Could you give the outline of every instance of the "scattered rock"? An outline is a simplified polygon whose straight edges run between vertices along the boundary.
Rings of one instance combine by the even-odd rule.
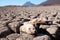
[[[54,21],[55,17],[50,16],[48,19],[50,21]]]
[[[18,22],[12,22],[8,24],[9,28],[15,32],[19,31],[19,29],[20,23]]]
[[[11,34],[11,31],[6,27],[2,25],[0,27],[0,37],[5,37],[10,34]]]
[[[56,37],[59,38],[60,38],[60,28],[58,28],[58,30],[56,32]]]
[[[8,26],[6,25],[10,22],[8,21],[0,21],[0,25],[1,24],[5,26]]]
[[[60,24],[57,24],[57,27],[60,27]]]
[[[49,36],[45,35],[41,36],[39,36],[34,38],[33,40],[51,40],[51,38]]]
[[[50,27],[46,29],[50,34],[55,34],[58,29],[59,28],[55,25],[51,25]]]
[[[0,7],[0,39],[2,39],[2,40],[6,40],[6,38],[5,38],[6,36],[10,36],[8,37],[9,40],[40,40],[41,39],[41,40],[48,40],[48,37],[46,37],[47,35],[50,36],[52,39],[53,40],[53,37],[52,36],[56,36],[54,38],[56,38],[56,40],[59,40],[60,39],[60,6],[49,6],[47,7],[46,5],[45,7],[42,6],[42,7],[20,7],[20,6],[7,6],[7,7],[6,6],[5,7]],[[31,19],[35,19],[30,22],[30,24],[29,23],[24,23],[24,22],[27,22],[30,21]],[[20,33],[20,36],[18,37],[18,35],[17,34],[15,35],[15,33]],[[20,33],[21,32],[21,29],[20,28],[22,27],[22,30],[24,30],[22,33]],[[37,32],[36,34],[34,34],[35,33],[35,28],[36,28]],[[36,18],[39,18],[37,20],[35,20]],[[22,35],[22,33],[27,33]],[[23,25],[21,26],[22,23],[24,23]],[[37,37],[35,37],[35,38],[33,36],[37,36]],[[33,34],[33,35],[30,35],[30,34]],[[23,28],[22,26],[24,26]],[[27,32],[26,30],[28,30]],[[45,37],[44,35],[46,35]],[[34,30],[32,31],[32,30]],[[31,32],[33,32],[31,33]],[[12,33],[14,33],[12,34]],[[43,35],[43,34],[45,34]],[[3,38],[3,37],[5,37]],[[18,38],[16,39],[16,38]],[[46,22],[45,22],[46,21]],[[36,24],[36,25],[35,25]],[[36,27],[35,26],[36,26]],[[35,28],[34,28],[35,27]],[[30,31],[31,30],[31,31]],[[30,33],[30,34],[29,34]],[[33,38],[34,38],[34,39]]]
[[[8,35],[6,38],[9,40],[16,40],[16,37],[17,39],[20,35],[16,33],[15,33]]]
[[[6,38],[1,38],[0,40],[9,40]]]
[[[34,37],[31,35],[23,33],[24,34],[21,34],[19,38],[15,39],[18,40],[33,40]]]
[[[49,25],[40,25],[39,28],[46,29],[50,27]]]

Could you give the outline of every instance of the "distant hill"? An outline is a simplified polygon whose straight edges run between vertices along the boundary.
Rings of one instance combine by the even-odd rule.
[[[60,5],[60,0],[48,0],[44,2],[38,5],[38,6],[42,5],[43,6],[55,5]]]
[[[4,7],[16,7],[21,5],[7,5]]]
[[[27,7],[27,6],[15,5],[8,5],[4,6],[0,6],[1,7]]]
[[[34,4],[29,1],[23,4],[25,5],[22,6],[35,6],[35,4]]]

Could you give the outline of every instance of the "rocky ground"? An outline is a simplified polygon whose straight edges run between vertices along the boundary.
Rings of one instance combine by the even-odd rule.
[[[60,6],[42,6],[44,7],[41,6],[39,7],[0,7],[0,40],[60,40]],[[44,24],[37,25],[39,24],[36,25],[38,26],[37,33],[33,35],[25,34],[26,33],[20,34],[19,28],[20,28],[21,25],[22,27],[23,22],[29,21],[30,19],[39,18],[39,17],[44,18],[48,19],[46,20],[48,21]]]

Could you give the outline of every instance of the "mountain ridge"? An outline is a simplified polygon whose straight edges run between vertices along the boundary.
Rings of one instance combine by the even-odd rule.
[[[37,6],[43,5],[42,6],[54,5],[60,5],[60,0],[48,0],[44,2],[43,2]]]
[[[23,6],[35,6],[35,4],[34,4],[29,1],[25,3],[24,2]]]

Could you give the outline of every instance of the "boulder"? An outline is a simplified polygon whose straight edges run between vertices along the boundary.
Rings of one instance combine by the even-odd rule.
[[[46,29],[50,27],[49,25],[40,25],[39,28]]]
[[[16,33],[15,33],[8,35],[6,38],[9,40],[16,40],[16,37],[17,39],[20,35]]]
[[[53,35],[53,34],[57,34],[56,33],[58,29],[59,28],[55,25],[51,25],[50,27],[46,29],[49,33]]]
[[[19,29],[20,23],[18,22],[12,22],[8,24],[9,28],[13,31],[15,32],[19,31]]]
[[[0,37],[5,37],[10,34],[11,34],[11,31],[6,27],[2,25],[0,25]]]
[[[41,36],[38,36],[33,39],[34,40],[51,40],[51,38],[49,36],[45,35]]]
[[[0,38],[0,40],[9,40],[6,38]]]
[[[28,34],[22,33],[24,34],[20,34],[20,37],[15,40],[33,40],[34,36]]]

